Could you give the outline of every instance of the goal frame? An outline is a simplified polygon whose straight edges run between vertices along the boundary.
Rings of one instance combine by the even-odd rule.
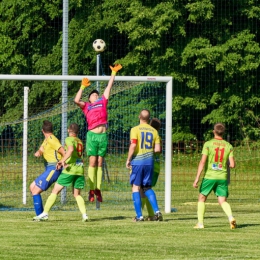
[[[172,77],[166,76],[116,76],[114,81],[120,81],[143,82],[162,82],[166,83],[166,112],[165,135],[165,198],[165,213],[171,213],[171,197],[172,163],[172,95],[173,83]],[[81,81],[83,77],[87,77],[91,81],[109,81],[110,76],[91,76],[83,75],[79,76],[67,75],[20,75],[4,74],[0,74],[0,80],[7,80],[42,81],[59,81],[62,83],[69,81]],[[24,139],[23,152],[23,158],[26,158],[27,150],[27,133],[24,133]],[[27,162],[22,162],[26,165],[23,165],[23,170],[26,171],[27,166]],[[27,115],[24,119],[25,123],[26,121]],[[26,189],[25,185],[23,189]],[[64,126],[62,124],[62,129]],[[67,128],[66,124],[65,128]]]

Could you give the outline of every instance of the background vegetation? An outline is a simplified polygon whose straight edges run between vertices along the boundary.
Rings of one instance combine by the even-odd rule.
[[[260,56],[259,37],[259,27],[260,9],[258,0],[175,0],[163,1],[151,0],[147,1],[135,0],[95,1],[69,0],[69,62],[68,66],[70,75],[96,75],[96,55],[92,48],[92,42],[97,38],[105,39],[108,48],[102,55],[103,69],[102,74],[110,74],[109,65],[115,62],[121,62],[124,68],[119,75],[149,75],[172,76],[174,81],[173,98],[173,141],[207,139],[213,123],[221,121],[226,124],[232,140],[257,140],[259,136],[259,100],[258,80]],[[2,74],[61,74],[62,50],[62,1],[34,0],[23,1],[3,0],[0,5],[0,65]],[[1,81],[0,116],[1,122],[8,122],[22,118],[22,104],[23,86],[27,82]],[[60,102],[61,98],[61,87],[59,82],[45,83],[34,82],[30,84],[29,114],[35,114]],[[78,84],[69,86],[69,95],[73,96],[78,88]],[[146,102],[152,102],[154,98],[159,98],[156,91]],[[111,112],[110,122],[117,119]],[[138,105],[133,102],[132,106]],[[121,121],[127,120],[123,117]]]

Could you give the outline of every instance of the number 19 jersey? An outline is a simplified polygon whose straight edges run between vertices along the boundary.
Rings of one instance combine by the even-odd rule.
[[[215,138],[211,140],[206,142],[203,147],[202,154],[207,155],[207,159],[205,167],[205,174],[204,178],[209,179],[213,179],[226,180],[227,178],[227,165],[228,159],[229,157],[233,157],[233,146],[229,143],[226,141],[222,139],[217,139]]]
[[[136,146],[131,163],[131,165],[153,165],[154,159],[153,160],[154,148],[155,144],[160,144],[160,139],[157,130],[152,127],[148,124],[141,124],[137,126],[132,128],[130,134],[130,141],[135,140],[137,141]]]

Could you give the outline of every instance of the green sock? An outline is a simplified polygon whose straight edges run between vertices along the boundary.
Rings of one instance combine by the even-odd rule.
[[[85,215],[86,213],[86,209],[84,200],[81,195],[79,195],[74,199],[76,199],[78,206],[79,209],[83,216],[84,213]]]
[[[198,223],[203,224],[204,222],[205,206],[205,202],[198,202],[197,214],[198,216]]]
[[[97,169],[96,186],[97,189],[101,190],[102,175],[102,167],[98,167]]]
[[[148,216],[150,217],[154,216],[154,212],[152,207],[148,199],[146,197],[146,207],[148,212]]]
[[[96,167],[89,167],[88,170],[88,180],[90,188],[90,190],[94,190],[95,188],[95,175]]]
[[[221,205],[222,208],[225,213],[228,217],[231,217],[232,215],[232,211],[230,206],[229,203],[225,202],[224,201]]]
[[[142,205],[142,209],[143,211],[145,204],[146,206],[146,202],[147,198],[145,197],[146,198],[141,198]]]
[[[48,213],[53,205],[54,205],[55,202],[57,197],[57,194],[51,193],[48,198],[45,204],[44,208],[44,212],[48,214]]]

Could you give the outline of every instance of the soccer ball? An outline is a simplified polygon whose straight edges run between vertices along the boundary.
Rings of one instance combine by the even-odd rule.
[[[106,44],[104,40],[100,39],[96,39],[93,43],[93,49],[97,52],[103,52],[105,50],[106,46]]]

